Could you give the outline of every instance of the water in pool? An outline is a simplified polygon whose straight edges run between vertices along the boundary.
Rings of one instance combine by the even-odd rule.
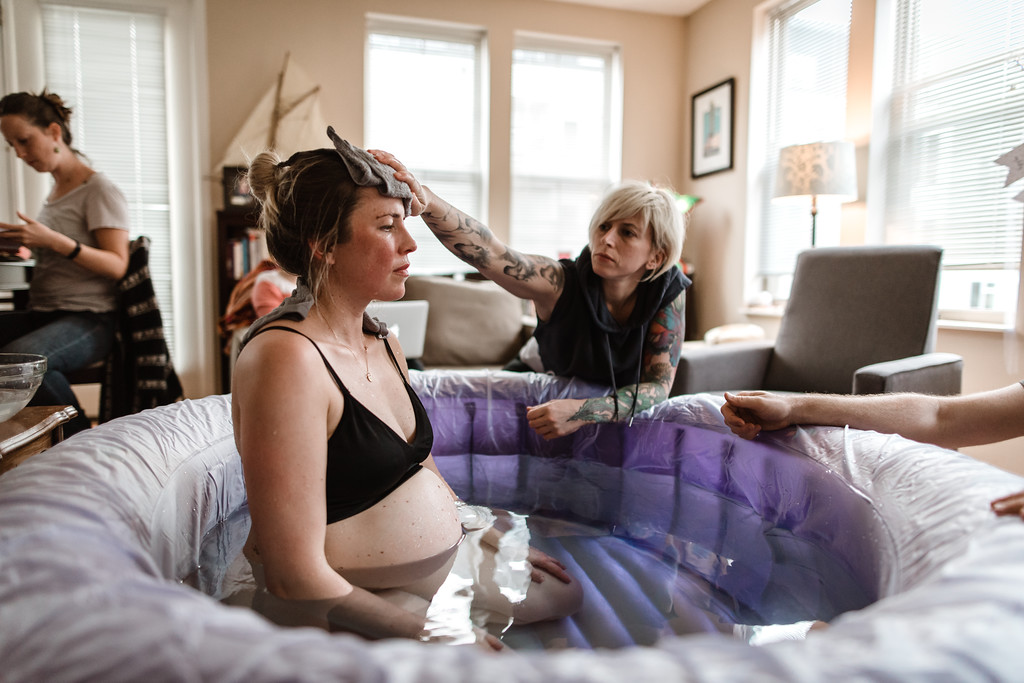
[[[877,598],[877,577],[867,575],[819,536],[767,520],[752,509],[712,490],[647,472],[610,467],[599,463],[540,460],[526,456],[486,456],[506,458],[517,473],[510,479],[493,466],[485,476],[478,467],[459,468],[444,473],[460,496],[474,504],[510,510],[520,537],[562,562],[584,588],[584,605],[578,613],[565,620],[528,625],[508,624],[502,617],[472,608],[472,592],[465,571],[456,571],[432,603],[428,616],[436,633],[466,633],[469,618],[486,625],[512,649],[561,648],[612,648],[652,644],[664,636],[720,631],[755,644],[781,638],[802,638],[814,620],[827,621],[845,611],[866,606]],[[224,602],[251,605],[255,584],[241,551],[250,523],[244,510],[216,528],[204,541],[198,569],[185,581]],[[513,570],[500,578],[506,594],[514,595],[528,580],[528,575],[513,563]],[[462,548],[472,557],[472,533]],[[441,469],[458,463],[439,457]],[[459,476],[458,471],[475,473],[471,477]]]

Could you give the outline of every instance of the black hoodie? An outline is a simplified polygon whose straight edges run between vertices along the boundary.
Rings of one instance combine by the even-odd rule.
[[[655,314],[669,304],[692,282],[675,266],[654,280],[638,283],[636,304],[627,322],[622,326],[611,316],[605,303],[600,277],[593,273],[590,248],[586,246],[576,260],[564,259],[560,260],[565,276],[564,288],[548,320],[539,322],[534,334],[545,370],[566,377],[578,377],[586,381],[618,387],[638,383],[642,369],[643,349],[648,327]]]

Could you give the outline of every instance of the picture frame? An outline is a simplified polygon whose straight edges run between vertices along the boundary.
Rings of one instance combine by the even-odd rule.
[[[692,125],[691,150],[691,178],[697,178],[732,169],[733,165],[734,115],[735,78],[730,78],[692,95],[691,121]]]
[[[231,211],[245,211],[252,208],[254,201],[246,177],[247,167],[226,167],[223,170],[222,180],[224,196],[224,209]]]

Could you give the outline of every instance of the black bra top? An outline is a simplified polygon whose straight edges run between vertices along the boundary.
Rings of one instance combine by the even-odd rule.
[[[285,326],[270,326],[260,331],[275,329],[286,330],[306,337],[317,350],[330,374],[345,399],[345,407],[340,421],[327,443],[326,494],[327,520],[328,524],[348,518],[368,509],[383,499],[421,469],[421,463],[429,456],[433,439],[432,427],[424,407],[399,369],[415,414],[416,428],[414,440],[409,443],[350,394],[316,343],[300,331]],[[384,342],[391,360],[398,370],[398,363],[385,337]]]

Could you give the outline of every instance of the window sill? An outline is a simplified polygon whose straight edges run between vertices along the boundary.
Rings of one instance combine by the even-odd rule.
[[[936,322],[939,330],[952,330],[978,332],[1003,333],[1012,332],[1013,328],[1003,323],[990,323],[971,321],[967,321],[944,319],[940,319]]]
[[[781,318],[783,314],[785,305],[775,305],[773,306],[749,306],[741,308],[740,313],[749,317]]]
[[[937,328],[941,330],[952,330],[978,332],[1003,333],[1014,330],[1003,323],[993,323],[947,319],[940,318],[937,322]],[[740,313],[748,317],[755,318],[759,317],[780,319],[784,311],[784,305],[776,306],[748,306],[740,309]]]

